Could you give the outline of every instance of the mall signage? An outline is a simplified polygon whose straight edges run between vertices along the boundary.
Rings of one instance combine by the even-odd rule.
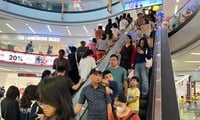
[[[54,60],[57,56],[44,55],[40,54],[31,54],[23,52],[17,52],[4,50],[0,50],[0,62],[4,62],[18,64],[36,65],[37,66],[52,66]]]

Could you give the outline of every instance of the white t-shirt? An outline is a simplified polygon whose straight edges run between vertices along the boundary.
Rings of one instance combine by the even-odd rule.
[[[111,30],[113,34],[114,37],[118,37],[116,36],[120,35],[120,32],[118,28],[111,28]]]
[[[127,28],[128,23],[129,22],[125,19],[122,19],[120,22],[120,30],[125,30],[126,26]]]
[[[87,56],[86,58],[81,58],[79,65],[80,73],[81,78],[84,80],[86,80],[88,75],[91,70],[92,69],[96,67],[95,59],[91,56]]]

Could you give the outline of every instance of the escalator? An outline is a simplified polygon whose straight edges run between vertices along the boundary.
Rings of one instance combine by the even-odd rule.
[[[142,120],[180,120],[177,98],[174,79],[172,64],[171,54],[174,54],[184,49],[197,41],[199,41],[200,37],[200,33],[198,29],[200,26],[200,21],[199,23],[200,15],[199,11],[200,7],[200,2],[196,0],[189,0],[179,11],[176,16],[175,14],[170,20],[172,28],[169,33],[169,29],[159,29],[156,31],[154,47],[153,63],[151,80],[150,83],[150,91],[148,101],[148,105],[146,113],[146,118]],[[184,12],[188,10],[188,9],[191,10],[191,8],[193,13],[185,18],[185,20],[178,23],[177,26],[173,26],[173,22],[174,17],[182,16]],[[195,10],[191,6],[195,6]]]
[[[180,11],[176,14],[170,19],[171,29],[168,35],[169,35],[169,43],[172,55],[175,54],[191,45],[198,41],[200,38],[200,31],[199,33],[200,23],[199,21],[200,17],[200,11],[199,13],[200,7],[200,2],[197,0],[190,0],[179,10]],[[191,10],[192,14],[190,16],[186,16],[186,18],[182,17],[184,16],[185,13],[186,15],[187,10]],[[176,23],[174,23],[174,20],[177,19]],[[180,20],[182,19],[186,19],[184,21]]]
[[[111,55],[114,54],[118,54],[119,50],[124,44],[124,40],[126,36],[131,29],[131,27],[127,27],[126,31],[121,35],[119,39],[112,48],[104,57],[101,62],[97,65],[97,69],[102,71],[106,69],[107,66],[108,68],[109,64],[109,60]],[[76,117],[77,120],[86,120],[87,118],[87,104],[86,102],[83,108]],[[78,102],[80,95],[81,92],[83,88],[84,87],[86,86],[91,83],[89,82],[91,81],[87,80],[77,93],[75,95],[72,100],[73,101],[73,105],[76,105]]]
[[[200,22],[197,22],[199,17],[199,5],[198,7],[190,17],[176,28],[177,29],[173,29],[168,35],[168,30],[164,29],[159,29],[156,31],[154,47],[153,64],[150,82],[150,86],[149,97],[147,98],[140,99],[140,110],[139,114],[141,118],[141,120],[178,120],[180,119],[177,100],[176,93],[174,78],[173,73],[173,69],[172,67],[170,45],[174,44],[176,44],[171,42],[178,42],[172,39],[176,36],[182,37],[177,33],[184,31],[188,31],[184,29],[190,29],[186,26],[190,26],[195,23],[199,25],[200,23]],[[107,67],[109,58],[111,54],[105,57],[101,64],[98,66],[100,70],[104,70]],[[87,105],[86,105],[82,112],[78,115],[77,119],[84,120],[88,119],[87,118]],[[123,35],[111,51],[113,52],[111,53],[116,53],[120,47],[120,40],[121,42],[124,35]],[[188,44],[188,43],[180,42],[180,40],[178,45],[182,46],[185,44],[189,45]],[[176,49],[178,50],[181,47],[174,46],[171,50]],[[78,102],[76,101],[78,97],[73,99],[73,101],[76,100],[74,103]],[[197,36],[200,35],[200,34],[197,34]],[[187,40],[191,40],[193,39],[189,39]],[[183,43],[183,45],[179,45],[181,44]],[[197,31],[194,32],[198,33]],[[190,0],[191,3],[192,0]],[[168,37],[169,34],[169,39]]]

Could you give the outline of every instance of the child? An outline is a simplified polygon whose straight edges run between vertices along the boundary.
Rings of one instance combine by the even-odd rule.
[[[127,103],[128,107],[132,109],[133,110],[138,113],[139,111],[139,103],[140,91],[137,86],[138,86],[139,80],[139,78],[134,76],[135,77],[132,77],[130,81],[130,86],[132,87],[128,88],[127,99]]]
[[[105,70],[102,74],[103,78],[102,83],[103,86],[106,86],[106,93],[107,91],[110,96],[112,101],[111,105],[112,104],[113,106],[114,98],[118,95],[119,91],[118,85],[116,81],[113,81],[113,77],[111,71],[107,70]],[[107,89],[108,86],[108,91]]]
[[[182,97],[179,99],[180,108],[180,112],[182,108],[183,112],[184,112],[184,102],[185,104],[184,96],[180,96]]]
[[[116,108],[115,112],[114,110],[112,114],[110,114],[109,119],[110,120],[140,120],[140,118],[137,113],[134,113],[136,112],[132,110],[128,107],[127,106],[127,100],[124,94],[119,93],[119,94],[116,98],[114,103]]]

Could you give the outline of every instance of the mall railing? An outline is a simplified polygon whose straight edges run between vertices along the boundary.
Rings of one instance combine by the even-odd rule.
[[[162,29],[160,28],[156,31],[156,35],[154,47],[153,64],[152,73],[152,77],[150,87],[151,85],[150,90],[148,107],[146,120],[178,120],[180,119],[179,114],[177,99],[174,79],[171,59],[171,55],[168,42],[168,33],[166,29]]]
[[[108,4],[108,1],[106,0],[85,0],[87,1],[81,0],[64,0],[64,12],[83,12],[87,12],[102,9],[106,8]],[[56,12],[61,13],[62,9],[62,0],[57,1],[55,0],[22,0],[3,0],[6,1],[11,2],[15,4],[21,5],[27,7],[35,9],[43,10],[45,11]],[[121,1],[119,0],[112,0],[112,3],[113,5],[118,3]]]
[[[172,16],[169,21],[170,26],[169,31],[170,29],[169,36],[171,36],[182,28],[188,23],[190,22],[195,15],[199,12],[200,8],[200,1],[198,0],[188,0],[177,12],[177,13]]]

